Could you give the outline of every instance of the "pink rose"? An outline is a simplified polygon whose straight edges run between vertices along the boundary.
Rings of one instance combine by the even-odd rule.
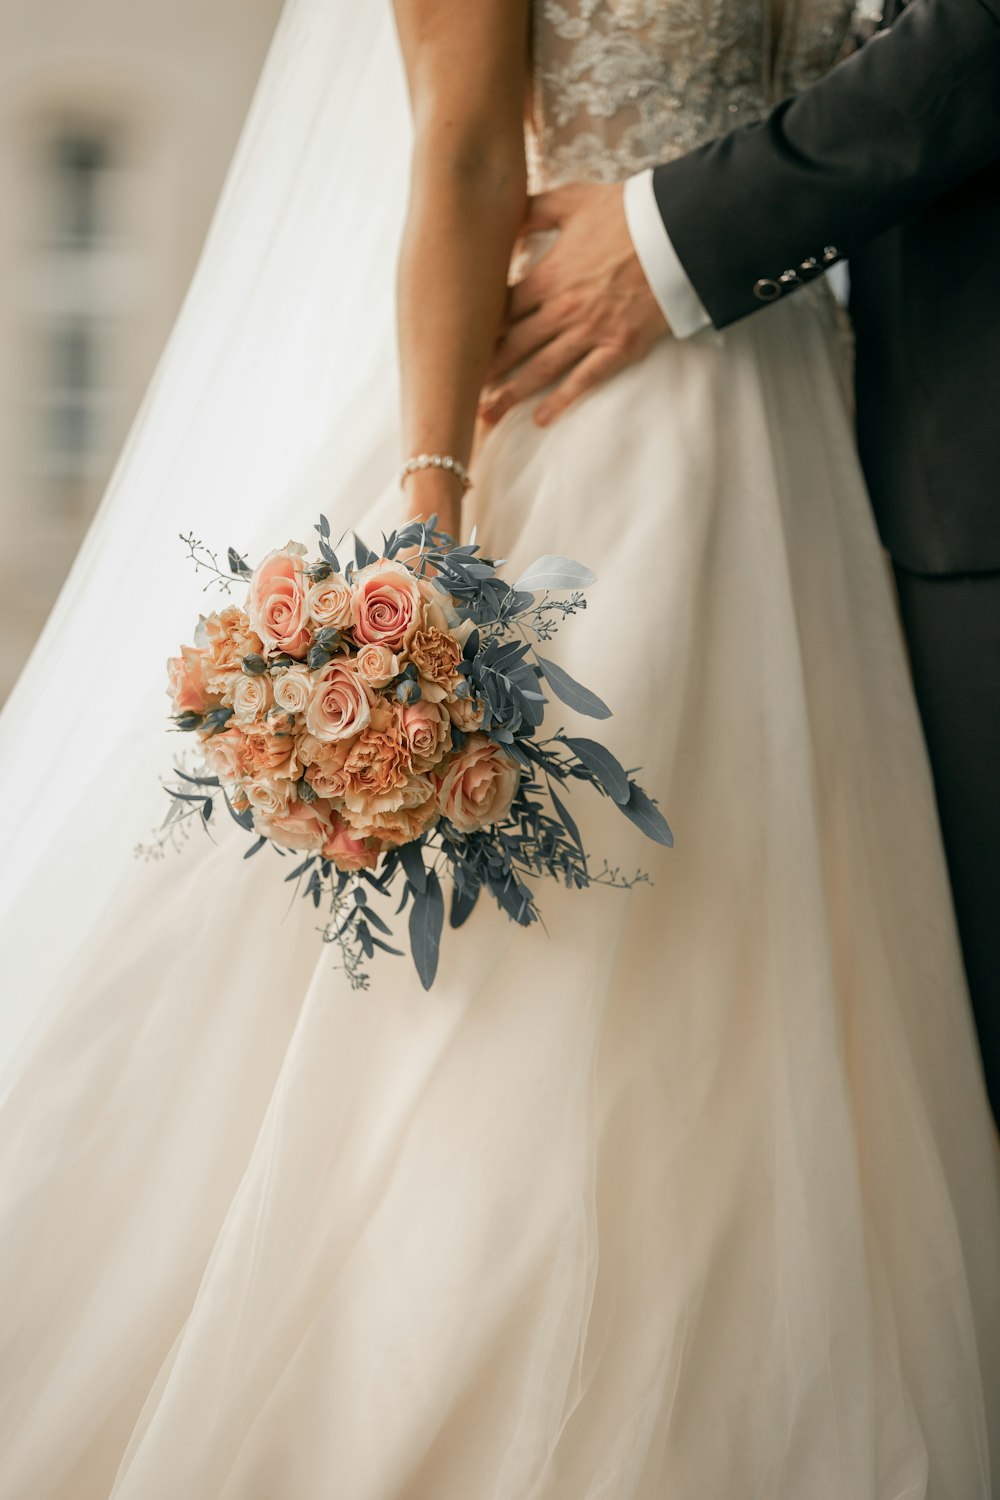
[[[271,553],[255,570],[251,579],[248,606],[250,621],[268,651],[301,658],[307,654],[312,638],[307,622],[301,551],[297,544],[290,543],[285,549]]]
[[[352,662],[343,658],[337,658],[328,664],[316,681],[306,713],[306,724],[309,732],[319,740],[334,741],[354,737],[370,723],[372,698],[370,690],[358,674]]]
[[[356,658],[356,666],[359,673],[375,690],[388,685],[401,672],[399,657],[383,645],[366,645],[361,647]]]
[[[421,699],[411,704],[404,705],[401,712],[403,736],[409,747],[414,767],[418,771],[428,770],[438,764],[451,747],[451,728],[448,714],[441,705]]]
[[[352,598],[352,617],[354,634],[358,644],[384,645],[394,653],[400,650],[409,631],[421,623],[423,616],[423,602],[416,578],[403,564],[382,560],[360,571],[355,577]]]
[[[509,811],[516,793],[521,773],[520,766],[497,744],[484,735],[477,734],[470,737],[462,749],[452,759],[438,782],[438,806],[445,817],[461,832],[472,832],[500,821]]]
[[[181,656],[168,660],[169,693],[172,698],[175,713],[179,715],[190,713],[203,714],[208,706],[208,691],[205,680],[205,670],[208,653],[204,650],[186,646],[181,646]]]
[[[321,628],[345,629],[351,624],[352,587],[338,573],[313,585],[309,591],[306,602],[309,615],[315,624]]]
[[[268,816],[254,816],[255,830],[283,847],[308,852],[320,852],[330,835],[331,827],[328,812],[318,803],[310,803],[294,800],[288,803],[284,811]]]
[[[379,851],[371,847],[335,814],[332,819],[332,831],[323,847],[323,856],[331,861],[340,871],[354,871],[373,868],[378,863]]]

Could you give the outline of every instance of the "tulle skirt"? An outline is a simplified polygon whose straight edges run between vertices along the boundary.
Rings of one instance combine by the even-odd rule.
[[[518,568],[543,552],[570,553],[599,573],[586,610],[549,651],[613,707],[606,741],[660,801],[677,835],[672,852],[650,845],[607,803],[578,794],[573,804],[592,858],[650,878],[632,890],[544,891],[544,925],[522,932],[482,901],[462,931],[446,933],[438,984],[425,995],[407,960],[377,956],[369,992],[352,991],[270,851],[244,863],[245,836],[230,826],[89,895],[86,939],[53,913],[49,943],[13,943],[7,978],[41,1013],[10,1065],[0,1113],[0,1498],[9,1500],[479,1500],[988,1500],[1000,1463],[1000,1180],[961,968],[928,772],[889,584],[855,457],[836,320],[822,294],[808,294],[721,334],[662,345],[544,434],[517,410],[484,443],[472,502],[483,545]],[[366,518],[347,490],[325,508],[372,537],[393,520],[399,493],[389,489]],[[151,698],[141,781],[152,784],[163,758],[160,698]],[[139,822],[147,803],[126,791],[118,815]],[[583,727],[555,704],[549,727]],[[304,539],[311,506],[286,520]]]

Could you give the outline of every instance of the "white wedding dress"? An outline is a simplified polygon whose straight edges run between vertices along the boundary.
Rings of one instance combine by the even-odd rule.
[[[378,344],[389,313],[329,284],[328,239],[303,244],[302,224],[333,192],[313,143],[331,132],[340,61],[371,94],[358,33],[327,33],[321,7],[304,0],[287,20],[266,88],[300,66],[317,85],[269,171],[239,170],[222,211],[225,236],[261,253],[261,284],[213,275],[219,233],[111,499],[3,725],[3,803],[16,853],[2,901],[6,1054],[0,1121],[0,1492],[2,1500],[825,1500],[989,1500],[1000,1473],[1000,1187],[925,759],[892,598],[854,451],[840,322],[826,287],[815,287],[728,331],[660,345],[544,434],[515,410],[477,454],[473,514],[490,549],[518,568],[543,552],[570,553],[596,569],[599,583],[552,653],[614,707],[606,738],[665,808],[677,847],[657,849],[599,799],[573,799],[590,851],[653,876],[652,888],[543,893],[545,925],[524,933],[486,905],[445,941],[438,985],[425,995],[407,960],[379,959],[369,993],[352,992],[268,854],[243,863],[244,836],[232,825],[152,864],[123,858],[162,813],[156,775],[170,763],[160,660],[191,625],[195,596],[173,535],[180,514],[214,545],[304,537],[316,510],[373,537],[399,506],[386,368],[357,367],[351,433],[331,411],[329,327]],[[754,0],[537,0],[533,163],[538,182],[618,178],[764,112],[771,100],[834,65],[849,22],[846,0],[786,0],[780,31]],[[95,639],[117,630],[86,691],[64,700]],[[219,495],[238,492],[252,520],[220,535]],[[244,151],[271,150],[270,116],[257,109]],[[387,144],[405,127],[396,97],[377,117]],[[360,211],[337,230],[371,250]]]

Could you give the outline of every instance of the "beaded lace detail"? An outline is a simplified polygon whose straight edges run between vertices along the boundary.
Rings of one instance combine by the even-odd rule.
[[[773,0],[535,0],[532,121],[529,136],[531,175],[536,190],[571,181],[616,181],[764,116],[773,103],[826,73],[844,52],[851,30],[855,0],[788,0],[773,10]]]

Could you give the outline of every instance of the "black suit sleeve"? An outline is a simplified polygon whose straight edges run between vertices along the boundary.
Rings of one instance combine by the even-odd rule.
[[[658,207],[678,256],[717,328],[727,325],[792,290],[828,263],[854,254],[862,245],[1000,159],[1000,0],[914,0],[895,23],[816,84],[778,106],[768,119],[655,169],[653,180]]]

